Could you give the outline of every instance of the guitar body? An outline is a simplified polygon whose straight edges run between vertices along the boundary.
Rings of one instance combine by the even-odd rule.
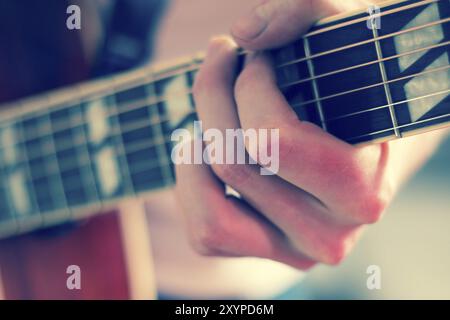
[[[0,241],[0,298],[9,299],[68,299],[72,300],[93,299],[150,299],[155,297],[150,242],[146,224],[146,216],[143,204],[134,200],[116,210],[98,215],[79,222],[6,239]],[[80,269],[81,289],[68,289],[67,282],[72,272],[67,273],[68,266],[77,265]]]
[[[4,298],[9,299],[126,299],[130,297],[127,279],[125,256],[121,236],[119,212],[111,212],[71,225],[19,236],[0,241],[0,258],[1,278]],[[71,275],[66,273],[67,267],[74,264],[80,266],[82,279],[81,290],[69,290],[66,285],[67,278]]]

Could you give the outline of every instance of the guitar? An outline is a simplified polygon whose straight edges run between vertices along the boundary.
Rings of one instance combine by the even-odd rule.
[[[174,168],[170,159],[172,150],[171,134],[176,128],[189,127],[196,118],[191,88],[203,59],[202,54],[169,65],[144,67],[118,76],[97,80],[3,105],[0,109],[0,247],[0,267],[4,296],[13,299],[67,298],[72,299],[95,298],[110,299],[135,297],[136,280],[130,279],[136,266],[136,255],[151,253],[146,245],[139,253],[135,248],[147,241],[144,214],[119,214],[113,209],[125,199],[148,194],[175,185]],[[373,11],[341,15],[322,20],[300,39],[285,47],[271,51],[280,89],[300,118],[313,123],[350,144],[377,143],[449,126],[450,114],[449,38],[450,0],[409,0],[385,2],[374,17]],[[60,271],[75,262],[82,265],[86,286],[81,290],[68,290],[66,285],[67,274]]]

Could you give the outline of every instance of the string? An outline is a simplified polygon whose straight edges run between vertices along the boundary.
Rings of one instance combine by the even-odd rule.
[[[338,52],[357,47],[374,42],[380,41],[400,35],[416,31],[422,29],[437,25],[442,25],[449,22],[450,18],[445,18],[422,25],[413,27],[388,34],[381,36],[375,37],[371,37],[370,39],[347,45],[330,50],[329,50],[304,57],[281,63],[276,66],[280,68],[284,67],[301,62],[314,59],[320,57],[326,56]]]
[[[313,99],[299,103],[293,105],[297,107],[305,105],[335,98],[345,95],[365,90],[392,83],[427,74],[446,70],[450,68],[450,64],[445,66],[439,67],[426,70],[418,73],[389,80],[389,81],[382,82],[350,90],[322,97],[317,99]]]
[[[290,86],[300,84],[306,82],[314,81],[319,79],[333,75],[337,75],[349,71],[362,68],[368,66],[400,58],[405,56],[410,55],[424,51],[438,48],[450,45],[450,41],[446,41],[436,45],[432,45],[424,48],[417,49],[404,53],[382,58],[382,59],[375,60],[360,64],[340,69],[321,74],[316,75],[311,77],[297,80],[287,83],[279,85],[280,89],[286,88]]]
[[[309,37],[326,32],[330,31],[334,31],[344,27],[353,25],[358,23],[367,21],[373,17],[367,15],[366,17],[358,18],[353,19],[347,22],[345,22],[332,26],[326,28],[322,28],[305,34],[303,37]],[[427,5],[436,3],[440,0],[425,0],[423,1],[403,6],[387,11],[383,11],[381,10],[380,14],[377,14],[376,17],[381,17],[393,14],[399,12]],[[384,8],[386,6],[382,6],[380,9]]]

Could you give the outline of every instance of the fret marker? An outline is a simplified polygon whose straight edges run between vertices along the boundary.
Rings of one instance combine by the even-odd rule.
[[[97,144],[101,143],[108,134],[109,129],[109,125],[107,113],[107,106],[104,101],[100,99],[90,103],[88,108],[86,117],[89,124],[89,138],[93,143]]]
[[[399,35],[395,37],[395,44],[398,55],[422,48],[431,47],[440,43],[445,38],[442,24],[439,24]],[[409,81],[405,86],[405,94],[408,100],[435,93],[446,90],[450,87],[450,80],[449,70],[431,72],[426,74],[419,75]],[[436,95],[427,98],[412,100],[408,104],[411,120],[414,122],[419,120],[443,100],[446,96]],[[431,23],[440,19],[438,3],[433,3],[426,8],[402,29],[404,30]],[[399,66],[402,73],[419,61],[429,51],[423,51],[413,54],[409,54],[399,57]],[[449,63],[448,53],[444,53],[440,57],[430,64],[423,71],[434,69],[447,66]]]
[[[441,24],[432,26],[404,33],[395,37],[395,43],[397,54],[406,53],[418,49],[432,46],[437,44],[444,39],[444,33]],[[425,25],[439,20],[439,10],[437,4],[433,4],[428,7],[402,29],[405,30],[419,26]],[[422,51],[417,53],[404,55],[399,58],[399,65],[402,72],[406,70],[421,58],[428,51]]]
[[[31,211],[31,204],[29,200],[29,193],[26,186],[26,180],[25,173],[20,171],[16,171],[7,178],[8,182],[7,183],[11,194],[13,205],[17,213],[21,215],[25,215]]]
[[[169,115],[170,122],[172,126],[175,126],[187,116],[192,110],[191,103],[188,91],[188,85],[186,75],[181,75],[183,76],[178,76],[169,82],[164,91],[164,96],[167,97],[166,100],[167,112]]]
[[[432,72],[417,76],[405,85],[405,92],[408,98],[411,99],[428,95],[432,93],[448,90],[450,87],[450,69]],[[435,95],[426,98],[413,100],[408,103],[411,120],[414,122],[417,121],[441,102],[447,96],[439,95]],[[447,66],[449,63],[448,55],[445,53],[427,67],[424,71],[441,67]]]
[[[114,152],[113,147],[107,147],[99,152],[96,156],[96,160],[98,171],[99,178],[101,189],[103,195],[109,196],[113,195],[118,188],[120,183],[118,173],[119,169]]]
[[[102,147],[93,156],[97,170],[98,183],[102,194],[108,197],[113,195],[118,189],[120,185],[120,171],[115,148],[110,144],[102,145],[110,135],[111,125],[109,121],[108,110],[108,106],[104,98],[91,102],[88,106],[86,118],[88,122],[88,137],[91,143],[98,147]]]
[[[3,151],[2,150],[1,155],[2,161],[6,164],[14,164],[17,158],[17,152],[15,144],[16,142],[14,130],[12,126],[11,125],[4,128],[0,131],[0,141]]]

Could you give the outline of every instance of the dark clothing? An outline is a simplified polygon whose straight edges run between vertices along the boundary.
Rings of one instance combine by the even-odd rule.
[[[157,25],[168,1],[164,0],[90,0],[89,6],[84,6],[83,1],[49,0],[30,1],[26,0],[2,0],[0,6],[0,103],[35,94],[84,80],[129,69],[149,61],[152,54],[152,46]],[[98,41],[98,49],[93,60],[89,62],[83,50],[82,38],[92,32],[86,26],[86,19],[97,15],[88,14],[87,10],[98,10],[100,22],[105,32]],[[81,12],[81,30],[69,30],[66,25],[66,20],[71,15],[66,13],[67,7],[72,4],[80,5]]]

